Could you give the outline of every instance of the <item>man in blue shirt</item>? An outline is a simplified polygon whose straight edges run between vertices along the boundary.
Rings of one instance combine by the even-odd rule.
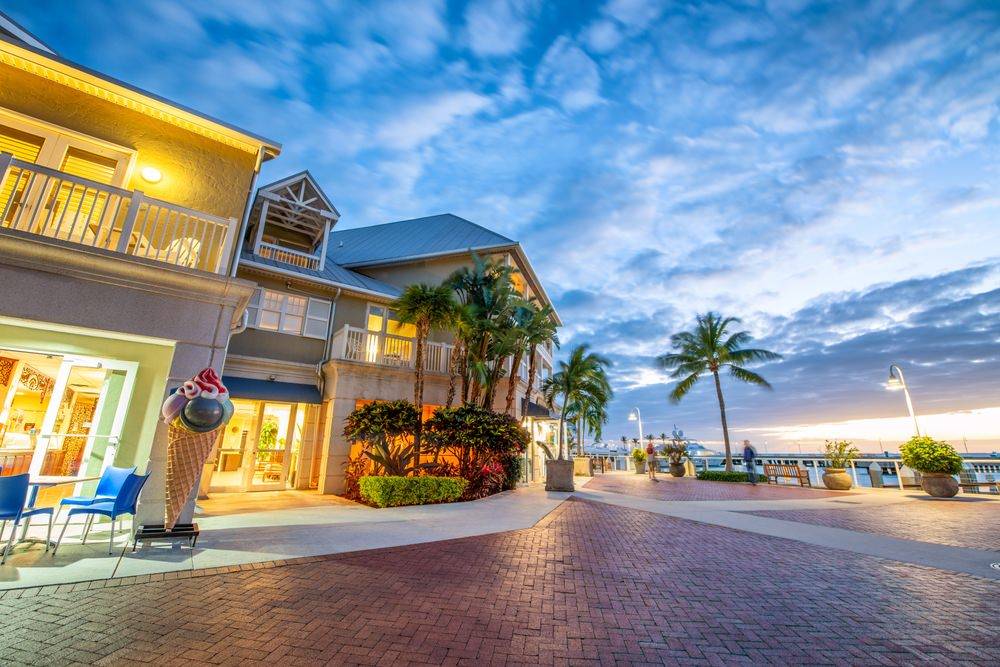
[[[756,462],[757,454],[755,448],[751,445],[749,440],[743,440],[743,459],[749,480],[752,485],[756,485],[757,481]]]

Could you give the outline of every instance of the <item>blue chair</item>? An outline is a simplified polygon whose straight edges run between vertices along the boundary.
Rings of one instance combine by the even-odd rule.
[[[74,496],[65,498],[60,501],[59,511],[65,506],[84,506],[103,501],[112,501],[116,498],[129,475],[135,473],[136,467],[119,468],[111,466],[104,470],[98,483],[94,495],[90,497],[82,496]],[[85,543],[94,516],[90,516],[84,531],[83,543]]]
[[[0,565],[4,564],[7,556],[12,549],[16,532],[21,519],[27,519],[25,529],[30,525],[31,517],[43,514],[49,514],[49,522],[45,550],[48,551],[51,535],[54,512],[54,507],[30,508],[25,508],[29,486],[29,474],[25,473],[20,475],[0,477],[0,535],[0,541],[8,520],[13,520],[12,531],[0,559]]]
[[[74,507],[70,509],[65,523],[53,551],[54,557],[71,519],[76,515],[90,515],[86,530],[89,530],[92,519],[97,516],[105,516],[111,520],[111,532],[109,540],[109,555],[113,555],[113,542],[115,534],[115,522],[121,515],[136,515],[137,504],[140,493],[150,474],[140,475],[131,472],[122,485],[117,496],[112,500],[99,501],[86,506]]]

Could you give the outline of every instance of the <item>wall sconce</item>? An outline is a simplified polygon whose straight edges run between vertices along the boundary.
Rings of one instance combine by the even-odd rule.
[[[162,179],[162,173],[154,167],[150,166],[146,166],[141,169],[140,174],[141,178],[145,181],[152,184],[159,183]]]

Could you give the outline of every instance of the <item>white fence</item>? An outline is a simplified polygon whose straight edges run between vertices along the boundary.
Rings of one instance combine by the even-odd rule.
[[[416,343],[413,339],[375,332],[346,325],[335,334],[332,347],[335,354],[342,359],[392,367],[414,368],[415,363],[415,353]],[[425,348],[424,368],[429,372],[447,373],[453,346],[445,343],[428,342]]]
[[[239,222],[147,197],[140,192],[126,190],[12,158],[10,154],[0,153],[0,228],[13,230],[108,251],[117,252],[181,267],[216,273],[228,273],[229,261]]]

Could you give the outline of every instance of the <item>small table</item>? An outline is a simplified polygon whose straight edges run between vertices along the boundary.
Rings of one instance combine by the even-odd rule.
[[[37,498],[38,492],[40,488],[50,488],[56,486],[67,484],[72,484],[98,480],[101,476],[72,476],[38,475],[29,478],[29,492],[26,505],[26,509],[34,509]],[[27,522],[22,528],[20,541],[25,541],[35,543],[45,543],[47,540],[40,538],[26,538],[26,534],[28,526]],[[55,514],[59,507],[53,509],[53,516],[51,520],[55,521]],[[49,541],[50,546],[55,543]]]

